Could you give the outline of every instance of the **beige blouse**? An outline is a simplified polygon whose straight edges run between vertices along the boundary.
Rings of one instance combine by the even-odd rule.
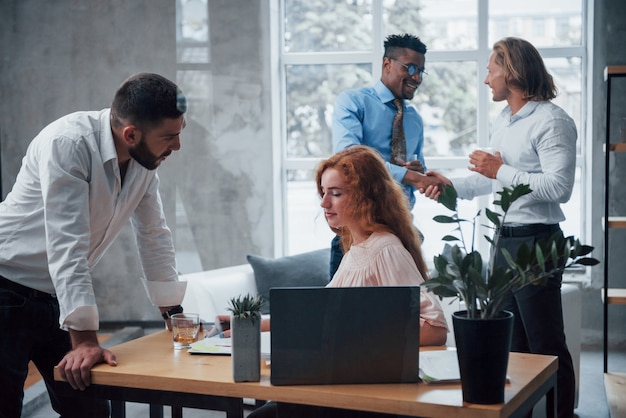
[[[424,280],[408,250],[402,244],[398,237],[388,232],[375,232],[365,241],[357,245],[353,245],[343,258],[338,269],[328,287],[398,286],[411,286],[420,285]],[[427,322],[431,325],[448,328],[444,314],[437,297],[422,286],[420,292],[420,312],[421,322]]]

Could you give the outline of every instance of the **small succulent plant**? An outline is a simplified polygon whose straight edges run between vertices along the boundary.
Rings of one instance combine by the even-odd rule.
[[[261,307],[263,303],[263,299],[260,295],[254,296],[250,294],[244,295],[246,296],[241,295],[235,298],[231,298],[229,304],[228,311],[232,312],[234,318],[239,319],[252,319],[253,321],[261,318]]]

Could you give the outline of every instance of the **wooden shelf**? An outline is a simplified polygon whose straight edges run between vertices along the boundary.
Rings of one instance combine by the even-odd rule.
[[[607,303],[610,304],[626,304],[626,289],[613,288],[609,288],[607,291],[608,296]],[[606,290],[602,289],[602,299],[604,302],[605,296],[605,291]]]
[[[608,221],[608,228],[620,229],[621,228],[626,228],[626,216],[609,216]],[[602,216],[602,224],[604,227],[605,220],[604,216],[603,218]]]
[[[626,416],[626,397],[624,397],[624,393],[626,393],[626,374],[622,373],[604,373],[604,381],[607,400],[611,417],[622,417]]]
[[[611,228],[626,228],[626,216],[609,216],[608,223],[608,227]]]
[[[604,215],[602,219],[602,226],[604,230],[604,244],[605,248],[604,261],[604,282],[601,294],[604,324],[603,337],[604,341],[603,346],[605,385],[611,417],[626,417],[626,397],[623,396],[626,391],[626,374],[620,373],[609,373],[608,367],[609,347],[608,341],[609,327],[609,311],[608,306],[613,304],[626,305],[626,288],[612,288],[609,283],[610,279],[609,274],[610,259],[608,250],[610,230],[615,229],[626,229],[626,216],[609,216],[609,209],[611,202],[609,194],[611,175],[610,176],[611,153],[626,152],[626,141],[622,141],[623,132],[617,137],[612,139],[610,134],[611,128],[620,121],[612,121],[611,100],[612,93],[621,94],[621,90],[614,91],[613,80],[620,79],[621,86],[626,76],[626,64],[608,66],[604,67],[604,79],[606,83],[606,121],[605,140],[603,146],[605,162],[604,209]],[[611,179],[621,186],[620,190],[625,190],[621,179]],[[620,111],[620,117],[625,117]],[[618,163],[617,158],[614,163]]]
[[[626,143],[613,143],[609,145],[609,150],[613,152],[626,152]]]
[[[626,65],[612,65],[614,66],[609,66],[605,67],[604,74],[604,79],[607,80],[609,75],[611,75],[615,76],[615,75],[619,76],[621,75],[626,76]]]

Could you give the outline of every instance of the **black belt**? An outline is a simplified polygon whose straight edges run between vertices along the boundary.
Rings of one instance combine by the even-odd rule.
[[[0,288],[10,290],[27,298],[55,298],[56,296],[51,294],[27,287],[12,281],[0,276]]]
[[[501,235],[504,237],[521,237],[532,236],[542,234],[551,234],[560,230],[559,224],[524,224],[526,225],[512,226],[508,226],[504,225],[501,229]]]

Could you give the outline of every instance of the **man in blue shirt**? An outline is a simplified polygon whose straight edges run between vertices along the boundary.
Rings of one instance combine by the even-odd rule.
[[[334,151],[338,152],[353,145],[367,145],[377,150],[386,162],[387,167],[396,181],[402,185],[411,209],[415,203],[415,190],[423,192],[426,187],[434,186],[439,190],[442,186],[441,180],[424,174],[426,167],[422,150],[424,140],[422,119],[415,108],[409,103],[426,74],[424,69],[426,46],[418,37],[407,34],[391,35],[385,40],[381,79],[374,86],[344,91],[337,96],[334,109],[332,129]],[[403,158],[392,158],[392,127],[398,108],[396,103],[401,103],[403,108],[402,124],[404,132],[406,152]],[[335,237],[332,244],[331,257],[331,278],[338,266],[343,254],[339,238]]]

